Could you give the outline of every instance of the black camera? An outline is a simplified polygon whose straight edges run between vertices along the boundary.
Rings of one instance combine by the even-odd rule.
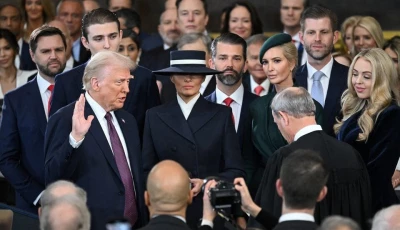
[[[223,210],[229,214],[236,215],[240,214],[241,212],[241,198],[240,194],[235,188],[234,184],[221,180],[219,181],[218,181],[215,187],[210,189],[210,192],[209,196],[210,198],[210,202],[214,209],[219,210]]]

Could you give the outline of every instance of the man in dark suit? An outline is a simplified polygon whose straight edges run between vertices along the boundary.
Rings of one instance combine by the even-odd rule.
[[[155,165],[149,174],[147,181],[147,189],[145,192],[145,200],[146,204],[149,209],[151,219],[147,225],[140,230],[156,230],[160,229],[171,230],[179,229],[190,230],[189,226],[186,223],[186,207],[192,203],[193,193],[189,186],[189,176],[187,172],[182,166],[175,162],[170,160],[166,160]],[[211,206],[207,192],[205,192],[203,196],[204,203],[203,210],[203,216],[200,229],[212,229],[213,225],[213,220],[216,215]],[[212,185],[215,186],[215,182],[210,182],[206,184],[204,190],[208,192]]]
[[[209,61],[209,65],[214,69],[223,73],[216,75],[216,89],[213,93],[206,97],[206,99],[212,102],[225,105],[232,108],[232,114],[237,134],[238,134],[240,146],[243,147],[243,137],[246,121],[249,111],[249,107],[250,103],[259,97],[244,89],[242,82],[242,76],[246,66],[246,43],[244,39],[237,35],[232,33],[225,33],[215,39],[212,43],[211,47],[212,53],[212,57]]]
[[[36,78],[17,89],[6,94],[4,98],[3,113],[0,128],[0,170],[16,191],[16,206],[21,209],[37,214],[37,206],[41,192],[45,189],[43,145],[48,115],[49,102],[54,84],[54,79],[55,75],[62,72],[65,66],[66,60],[65,50],[66,48],[66,41],[64,36],[60,30],[53,27],[43,26],[33,31],[30,42],[31,50],[31,55],[37,66],[38,70]]]
[[[111,51],[102,51],[93,56],[86,66],[83,81],[86,91],[85,96],[81,95],[78,101],[69,105],[55,113],[50,119],[46,130],[45,147],[45,171],[46,185],[60,179],[70,180],[87,192],[88,198],[88,206],[92,215],[92,229],[102,229],[110,218],[124,216],[136,228],[145,225],[148,217],[143,198],[144,186],[139,134],[135,119],[132,115],[122,109],[129,90],[129,81],[133,78],[129,71],[134,65],[129,58]]]
[[[307,89],[315,100],[316,100],[324,107],[323,114],[323,123],[321,128],[330,135],[334,137],[333,126],[336,122],[336,118],[340,113],[340,102],[342,94],[347,88],[348,67],[338,63],[332,58],[331,53],[334,45],[338,39],[339,35],[337,29],[337,18],[333,11],[317,5],[308,8],[301,17],[301,28],[300,37],[303,44],[308,55],[308,59],[306,64],[302,66],[297,70],[295,78],[298,85]]]
[[[331,215],[340,215],[349,217],[356,221],[365,229],[365,224],[371,213],[371,193],[368,172],[359,153],[348,144],[341,142],[325,133],[320,126],[316,124],[315,117],[315,105],[309,93],[303,87],[292,87],[284,90],[275,96],[272,102],[271,107],[274,120],[283,136],[290,144],[277,150],[268,160],[261,183],[254,201],[264,209],[277,217],[285,210],[285,206],[282,207],[282,200],[280,195],[275,189],[276,180],[280,177],[279,173],[282,169],[282,162],[295,151],[301,149],[311,150],[320,154],[330,171],[330,176],[326,185],[329,192],[325,199],[317,204],[314,215],[318,223],[325,217]],[[295,185],[298,181],[298,176],[293,176],[291,183]],[[306,188],[311,185],[302,182],[299,186]],[[254,219],[250,219],[250,226],[256,226]]]
[[[115,14],[105,9],[99,8],[85,15],[83,19],[83,33],[82,40],[85,47],[91,50],[93,55],[100,51],[105,50],[117,51],[121,39],[122,33],[119,26],[119,22]],[[138,125],[140,136],[144,125],[145,114],[148,109],[154,107],[160,103],[159,95],[154,75],[149,70],[139,66],[134,66],[130,73],[136,77],[131,80],[129,85],[130,89],[124,104],[124,109],[135,116]],[[51,115],[61,108],[78,99],[80,94],[84,92],[82,89],[82,78],[87,62],[65,73],[58,75],[55,80],[54,94],[52,100]]]

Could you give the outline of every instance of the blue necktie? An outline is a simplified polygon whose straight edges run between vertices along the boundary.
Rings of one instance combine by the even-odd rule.
[[[320,71],[318,71],[314,73],[312,77],[313,79],[313,83],[311,91],[311,96],[322,105],[323,108],[324,106],[324,94],[322,84],[320,80],[324,75],[324,73]]]

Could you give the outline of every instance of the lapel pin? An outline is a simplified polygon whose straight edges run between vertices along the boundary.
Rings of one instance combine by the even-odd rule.
[[[123,119],[121,119],[124,124],[125,122],[125,120]]]

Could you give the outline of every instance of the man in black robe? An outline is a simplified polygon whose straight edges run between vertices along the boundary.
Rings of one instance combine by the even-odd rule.
[[[275,187],[276,180],[281,176],[279,174],[283,160],[296,150],[301,149],[306,149],[318,152],[324,160],[330,171],[330,175],[327,183],[328,193],[325,199],[320,202],[316,205],[314,216],[318,224],[324,217],[335,214],[349,217],[355,220],[362,226],[366,226],[367,219],[371,217],[371,194],[368,173],[365,165],[359,153],[349,145],[339,141],[329,136],[323,132],[321,126],[317,125],[315,121],[315,105],[309,93],[303,88],[296,88],[290,87],[277,94],[273,100],[271,107],[274,119],[281,133],[290,144],[277,150],[270,158],[267,163],[262,180],[254,202],[277,217],[281,216],[282,208],[282,199],[277,193]],[[261,227],[254,219],[250,218],[249,222],[249,226],[254,227]]]

